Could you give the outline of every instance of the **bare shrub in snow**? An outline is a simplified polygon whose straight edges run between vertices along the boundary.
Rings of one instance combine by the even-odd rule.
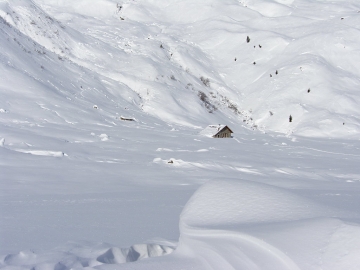
[[[198,95],[200,99],[203,103],[204,105],[207,109],[209,113],[211,113],[217,110],[216,106],[212,104],[207,96],[204,92],[200,91],[199,90]]]
[[[206,102],[208,98],[207,97],[205,93],[201,91],[200,92],[199,90],[198,95],[201,101]]]
[[[118,4],[116,5],[117,9],[118,14],[121,10],[122,8],[122,5]]]
[[[200,79],[202,82],[206,87],[210,87],[210,80],[209,79],[202,76],[201,75]]]
[[[231,102],[228,104],[228,108],[234,112],[234,113],[239,114],[240,112],[238,109],[237,105]]]
[[[222,102],[231,110],[236,114],[241,114],[241,113],[236,104],[231,101],[225,96],[221,96]]]
[[[11,26],[4,18],[0,16],[0,23],[4,24],[9,27],[11,28]]]
[[[52,22],[54,21],[53,18],[47,15],[46,17],[45,15],[45,18]]]

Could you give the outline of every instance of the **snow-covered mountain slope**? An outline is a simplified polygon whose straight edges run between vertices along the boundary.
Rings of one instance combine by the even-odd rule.
[[[358,44],[359,6],[354,2],[342,2],[274,1],[270,2],[254,1],[172,1],[126,2],[96,1],[90,4],[85,1],[79,1],[75,4],[70,1],[2,1],[2,36],[3,44],[2,63],[27,72],[21,76],[34,79],[53,78],[46,86],[69,97],[85,92],[90,92],[83,100],[95,103],[104,96],[109,111],[119,101],[135,102],[136,107],[167,122],[198,127],[210,122],[218,122],[224,119],[234,124],[247,123],[249,127],[255,127],[263,130],[311,136],[342,137],[356,136],[359,131],[358,88],[360,78]],[[101,96],[91,96],[91,92],[101,91]],[[14,76],[8,75],[6,80]],[[292,122],[288,122],[291,114]]]
[[[339,269],[359,269],[360,184],[359,161],[360,102],[359,5],[356,1],[257,0],[138,1],[86,0],[0,0],[0,269],[113,269],[114,263],[118,269]],[[210,124],[228,125],[234,132],[233,138],[219,140],[201,136],[200,131]]]

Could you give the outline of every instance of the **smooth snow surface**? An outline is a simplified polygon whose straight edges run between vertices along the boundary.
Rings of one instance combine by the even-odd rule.
[[[76,0],[0,0],[0,268],[8,270],[133,269],[275,269],[327,270],[360,269],[360,63],[360,5],[358,1],[286,0],[143,0]],[[200,132],[212,124],[228,125],[234,133],[231,139],[211,139]]]

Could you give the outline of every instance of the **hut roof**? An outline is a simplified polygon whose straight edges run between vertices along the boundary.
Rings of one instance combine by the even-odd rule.
[[[216,135],[220,132],[227,128],[232,133],[234,132],[226,125],[216,124],[218,125],[210,125],[205,128],[205,129],[200,132],[201,135],[212,137]]]

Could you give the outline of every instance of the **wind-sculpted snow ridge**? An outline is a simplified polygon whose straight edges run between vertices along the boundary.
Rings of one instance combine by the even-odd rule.
[[[309,200],[291,193],[289,191],[268,185],[243,181],[218,181],[210,182],[201,187],[188,202],[181,215],[182,226],[187,227],[213,228],[238,225],[270,223],[299,220],[320,217],[325,217],[336,216],[336,213],[330,208],[321,207]]]
[[[129,248],[124,248],[112,247],[107,244],[75,243],[70,243],[63,247],[60,247],[50,252],[46,252],[38,253],[30,250],[28,251],[22,251],[16,254],[9,254],[0,259],[0,269],[37,269],[68,270],[76,268],[79,269],[95,269],[103,265],[112,265],[138,261],[146,258],[162,256],[172,253],[175,247],[174,243],[163,241],[163,244],[140,244],[134,245]]]
[[[124,265],[119,269],[245,269],[250,270],[254,269],[275,270],[358,269],[360,262],[360,225],[355,223],[349,223],[343,220],[360,218],[355,214],[350,212],[346,213],[314,202],[297,195],[287,190],[263,184],[239,180],[235,181],[212,181],[205,184],[194,194],[185,207],[180,218],[180,239],[179,244],[175,252],[168,256],[155,259],[150,262],[141,262],[131,266]],[[185,268],[178,260],[184,262]]]
[[[360,225],[346,223],[341,219],[358,218],[354,213],[348,213],[320,205],[286,190],[262,184],[244,181],[214,181],[206,184],[197,191],[187,204],[182,213],[180,226],[181,230],[180,246],[184,244],[191,248],[198,243],[204,249],[200,252],[212,269],[218,269],[223,265],[228,265],[227,269],[317,269],[321,267],[325,269],[356,269],[360,262]],[[217,257],[207,256],[207,252],[217,253]]]
[[[305,270],[326,269],[330,270],[357,269],[360,264],[360,225],[343,221],[359,218],[356,214],[343,212],[314,202],[297,195],[287,190],[259,183],[239,180],[235,181],[210,181],[197,190],[185,207],[180,218],[180,241],[175,251],[174,243],[159,240],[153,244],[141,244],[126,248],[111,247],[107,244],[72,243],[49,252],[37,253],[30,250],[4,256],[1,261],[0,267],[6,270],[15,269],[113,269],[115,264],[117,269],[224,269]]]

